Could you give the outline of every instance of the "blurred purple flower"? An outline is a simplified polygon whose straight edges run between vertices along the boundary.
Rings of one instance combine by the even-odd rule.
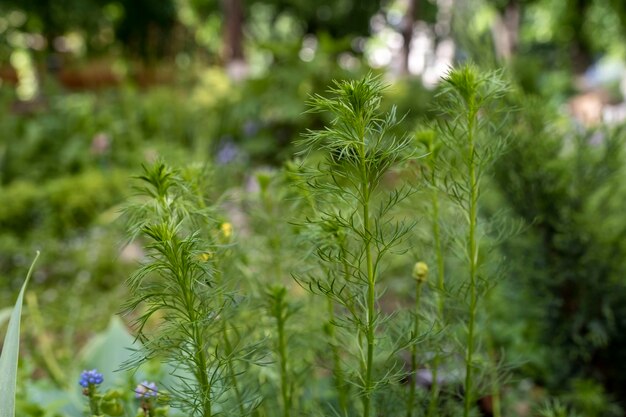
[[[135,396],[137,399],[146,398],[144,399],[151,398],[156,398],[158,394],[158,390],[156,384],[153,382],[144,381],[138,385],[135,389]]]
[[[605,136],[603,132],[597,131],[589,138],[588,142],[590,146],[596,147],[602,145],[605,141]]]
[[[217,157],[216,157],[218,164],[224,165],[231,162],[237,158],[240,152],[238,147],[230,140],[228,140],[223,142],[217,153]]]
[[[247,120],[244,124],[242,129],[243,133],[246,137],[250,137],[256,135],[260,129],[260,125],[257,121],[251,120]]]

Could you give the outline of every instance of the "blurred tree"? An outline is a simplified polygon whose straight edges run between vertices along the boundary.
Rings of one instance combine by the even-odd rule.
[[[224,38],[224,58],[226,63],[239,61],[244,62],[244,57],[243,43],[244,35],[243,29],[244,21],[244,6],[241,0],[222,0],[225,25]]]
[[[145,0],[5,0],[2,5],[5,10],[20,10],[26,14],[25,31],[42,34],[46,38],[47,50],[54,53],[54,39],[74,30],[84,37],[86,47],[90,46],[90,42],[104,26],[114,24],[115,36],[128,54],[146,59],[163,56],[166,52],[170,34],[177,22],[177,11],[174,0],[161,0],[157,2]],[[110,9],[118,10],[119,16],[114,22],[109,21]]]
[[[559,21],[558,25],[566,30],[555,32],[559,35],[557,39],[561,42],[569,44],[569,51],[572,67],[576,73],[581,73],[585,71],[592,62],[592,53],[593,49],[589,37],[581,30],[588,15],[589,8],[595,0],[566,0],[566,7],[565,12],[559,16]]]
[[[250,18],[255,6],[262,5],[269,12],[267,18],[272,24],[286,14],[298,21],[298,26],[304,29],[296,35],[326,33],[330,38],[351,40],[355,37],[369,35],[371,17],[381,10],[381,0],[321,0],[314,2],[302,0],[161,0],[157,2],[147,0],[5,0],[0,8],[4,10],[20,10],[28,17],[24,28],[27,32],[43,34],[47,40],[48,51],[53,51],[52,45],[55,39],[72,31],[82,36],[87,53],[108,48],[115,42],[129,56],[150,60],[167,56],[177,44],[171,42],[177,25],[186,26],[194,33],[193,39],[198,43],[198,36],[217,45],[221,42],[223,62],[243,61],[246,23]],[[420,0],[410,0],[407,14],[406,35],[410,32]],[[101,41],[110,37],[101,34],[112,30],[114,35],[108,43]],[[221,29],[222,36],[215,36],[209,26]],[[346,42],[344,47],[350,48],[350,42]],[[433,1],[424,0],[427,4]]]
[[[626,2],[619,0],[487,0],[483,1],[461,0],[455,10],[465,13],[459,16],[461,20],[474,19],[481,12],[483,17],[490,16],[491,42],[490,46],[500,62],[517,61],[520,66],[529,66],[533,60],[540,63],[541,71],[557,70],[575,74],[583,74],[598,56],[618,51],[623,55],[625,50],[622,40],[626,30]],[[471,25],[461,25],[461,30],[457,32],[456,40],[463,44],[469,43],[464,38],[468,36],[476,38],[477,34],[471,34]],[[482,49],[466,51],[478,62],[484,61],[483,53],[485,45]],[[480,11],[481,5],[487,7],[488,12]]]
[[[2,6],[6,10],[14,9],[23,11],[26,15],[25,29],[32,32],[40,33],[46,37],[48,47],[51,45],[54,38],[72,30],[81,30],[90,33],[98,27],[98,20],[101,13],[100,6],[101,0],[4,0]]]
[[[493,34],[495,51],[498,58],[508,61],[517,50],[519,39],[519,34],[523,4],[524,5],[535,0],[494,0],[494,5],[498,13],[494,23]]]
[[[438,23],[439,13],[437,0],[406,0],[402,1],[394,0],[388,0],[384,2],[383,10],[385,14],[387,24],[402,35],[402,47],[400,71],[405,75],[409,73],[409,59],[417,22],[426,23],[434,26]],[[433,31],[436,36],[444,38],[449,34],[442,30],[439,24],[439,30]],[[398,18],[400,12],[402,17]]]
[[[521,312],[530,318],[529,306],[543,306],[543,316],[534,319],[532,325],[542,333],[540,343],[549,348],[549,357],[538,380],[558,392],[574,377],[590,378],[600,381],[618,398],[626,398],[626,372],[624,359],[626,350],[626,296],[626,220],[623,215],[623,204],[626,194],[623,180],[624,168],[624,129],[579,132],[556,127],[552,122],[560,118],[553,109],[537,99],[519,101],[511,105],[522,109],[509,127],[510,143],[508,152],[496,165],[495,178],[511,209],[529,224],[528,234],[517,239],[518,248],[508,253],[514,275],[524,283],[532,294],[531,299],[521,301]]]
[[[145,60],[149,60],[162,57],[167,54],[169,45],[171,41],[170,36],[177,22],[177,11],[174,0],[161,0],[157,1],[145,0],[116,0],[123,8],[123,14],[115,29],[117,39],[124,45],[124,49],[131,55],[136,55]]]
[[[327,32],[332,38],[341,38],[349,36],[365,36],[369,34],[371,17],[381,9],[381,0],[319,0],[314,2],[307,0],[259,0],[261,2],[275,6],[276,15],[283,11],[288,11],[299,18],[304,22],[305,32],[314,34],[320,32]]]
[[[403,38],[402,59],[402,71],[405,75],[409,73],[409,59],[414,31],[415,20],[419,9],[420,1],[418,0],[408,0],[406,10],[402,19],[400,32]]]

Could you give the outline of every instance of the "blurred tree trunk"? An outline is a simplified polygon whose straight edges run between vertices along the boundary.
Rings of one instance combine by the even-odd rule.
[[[222,0],[225,19],[224,34],[224,64],[227,72],[231,79],[235,81],[239,81],[246,78],[248,72],[244,54],[243,43],[244,11],[243,0]]]
[[[583,74],[592,63],[592,55],[590,43],[581,29],[583,26],[587,17],[589,9],[594,1],[590,0],[570,0],[568,4],[568,15],[570,26],[574,31],[569,50],[573,69],[576,74]]]
[[[500,60],[509,61],[516,51],[518,46],[519,35],[521,15],[521,6],[518,0],[510,0],[502,12],[496,17],[492,31],[496,55]]]
[[[244,61],[243,40],[244,8],[242,0],[222,0],[224,14],[225,18],[224,35],[224,62],[227,65],[234,61]]]
[[[411,45],[412,41],[414,24],[419,4],[419,0],[408,0],[407,10],[403,18],[401,33],[403,38],[401,71],[404,75],[409,73],[409,58],[411,50]]]

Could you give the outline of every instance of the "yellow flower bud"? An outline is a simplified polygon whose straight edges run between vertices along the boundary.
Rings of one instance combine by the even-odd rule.
[[[202,261],[207,262],[213,258],[213,253],[211,252],[204,252],[199,255],[199,259]]]
[[[419,284],[426,282],[428,273],[428,265],[424,262],[417,262],[414,266],[412,276],[413,274],[413,278],[417,280]]]
[[[232,227],[231,223],[227,222],[224,222],[220,227],[220,229],[224,238],[229,239],[232,234]]]

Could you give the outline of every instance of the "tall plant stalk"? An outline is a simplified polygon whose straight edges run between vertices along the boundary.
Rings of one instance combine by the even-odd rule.
[[[291,417],[292,399],[292,384],[288,369],[289,358],[288,357],[287,346],[286,323],[292,311],[286,300],[287,294],[287,289],[283,286],[279,285],[268,289],[268,296],[269,300],[268,304],[270,315],[274,318],[276,326],[276,333],[275,350],[279,366],[280,388],[280,395],[282,403],[282,417]]]
[[[439,330],[443,329],[445,321],[444,312],[445,276],[445,270],[444,257],[440,226],[440,217],[439,198],[436,188],[432,192],[431,202],[432,208],[432,230],[437,269],[436,294],[436,299],[437,317]],[[427,413],[427,417],[432,417],[435,415],[439,400],[440,387],[439,380],[440,361],[441,359],[439,350],[437,350],[433,359],[431,370],[432,374],[432,381],[429,405]]]
[[[243,395],[242,395],[238,379],[234,361],[235,350],[229,336],[229,330],[227,320],[222,320],[221,325],[222,325],[221,332],[222,340],[224,344],[224,352],[227,371],[235,396],[235,401],[236,401],[240,417],[244,417],[246,414]],[[215,280],[218,285],[222,285],[222,273],[219,269],[219,263],[216,272],[216,276]],[[218,305],[222,305],[225,302],[223,294],[218,294]]]
[[[302,172],[303,182],[317,200],[316,216],[305,223],[311,228],[325,229],[326,233],[318,233],[314,238],[315,253],[328,271],[337,271],[323,277],[315,276],[308,278],[309,288],[334,300],[347,314],[339,328],[343,331],[350,327],[359,344],[356,354],[358,363],[355,380],[349,381],[357,386],[364,417],[376,416],[374,400],[377,390],[390,381],[391,375],[378,377],[375,368],[375,360],[377,353],[377,330],[380,324],[377,285],[380,264],[386,254],[404,237],[410,227],[387,218],[390,210],[408,194],[402,190],[386,191],[379,187],[382,177],[389,169],[411,157],[409,141],[405,136],[397,140],[390,131],[396,126],[395,112],[384,115],[378,113],[383,86],[377,78],[369,76],[361,80],[336,83],[329,91],[332,97],[314,96],[311,101],[312,112],[331,112],[333,119],[325,129],[308,132],[303,142],[307,153],[314,151],[321,152],[325,158],[323,163]],[[337,240],[337,236],[342,236],[341,244]]]
[[[361,192],[363,211],[363,226],[362,235],[364,238],[366,261],[367,285],[366,335],[367,341],[367,362],[365,366],[365,376],[363,397],[364,417],[369,417],[371,410],[371,401],[373,389],[373,363],[375,344],[376,297],[376,280],[374,267],[372,259],[371,246],[370,216],[369,212],[370,198],[370,191],[367,179],[367,172],[365,164],[365,134],[361,130],[360,135],[361,141],[359,145],[361,165]]]
[[[423,284],[426,282],[428,272],[428,268],[426,264],[422,262],[418,262],[414,267],[413,273],[413,277],[416,281],[415,294],[414,310],[413,312],[414,316],[412,334],[412,339],[416,339],[419,333],[420,319],[421,310],[420,309],[420,305],[422,289]],[[410,374],[412,377],[410,380],[409,394],[407,402],[407,417],[412,417],[415,406],[416,392],[416,384],[414,379],[417,374],[418,364],[418,347],[417,343],[411,343],[411,353]]]
[[[467,247],[469,258],[469,284],[470,298],[465,362],[466,362],[465,388],[464,407],[464,417],[469,416],[473,401],[472,372],[473,374],[473,358],[475,346],[475,340],[474,333],[476,317],[477,297],[476,281],[477,277],[478,261],[478,246],[476,234],[477,220],[477,210],[479,191],[479,186],[476,175],[475,133],[474,128],[476,121],[476,114],[477,110],[474,106],[474,97],[470,96],[468,106],[470,110],[467,115],[468,164],[469,170],[469,209]]]
[[[333,296],[328,296],[326,300],[327,308],[327,320],[324,327],[324,331],[327,337],[327,341],[330,348],[332,360],[332,372],[339,410],[340,414],[345,417],[349,416],[350,398],[350,391],[346,373],[344,369],[340,335],[337,328],[337,324],[341,317],[337,317],[336,311],[341,309],[341,303],[337,303]],[[334,246],[340,255],[335,259],[341,265],[332,265],[332,262],[325,262],[324,257],[320,258],[319,266],[328,278],[338,276],[342,282],[349,282],[351,278],[351,267],[348,261],[348,248],[345,232],[329,222],[321,233],[325,236],[316,236],[315,240],[327,240],[329,245]],[[305,187],[299,187],[299,195],[307,208],[312,212],[311,217],[323,217],[323,208],[319,205],[310,189]],[[288,178],[297,186],[300,181],[301,168],[290,162],[287,166]]]
[[[506,91],[506,86],[499,73],[481,72],[470,64],[451,71],[445,79],[439,102],[443,113],[439,123],[441,138],[448,149],[444,167],[448,173],[445,182],[446,190],[452,199],[463,213],[467,226],[464,246],[467,263],[466,295],[468,304],[466,322],[467,329],[464,352],[465,366],[463,413],[464,417],[469,417],[476,397],[476,386],[474,367],[474,358],[476,347],[476,325],[479,302],[485,285],[479,285],[480,253],[478,222],[478,216],[481,178],[489,164],[497,157],[505,142],[495,137],[494,117],[498,112],[498,100]]]
[[[416,133],[416,138],[425,148],[427,152],[422,169],[424,176],[430,184],[430,197],[431,227],[437,272],[437,278],[434,284],[434,294],[436,310],[435,324],[438,330],[442,331],[445,325],[444,308],[445,284],[445,274],[444,251],[440,226],[441,222],[438,179],[440,174],[438,163],[439,153],[441,149],[440,143],[436,142],[436,132],[432,130],[421,130]],[[431,366],[432,379],[429,402],[426,417],[432,417],[436,414],[439,401],[440,387],[439,383],[440,351],[436,349]]]
[[[328,312],[327,332],[332,353],[333,367],[333,376],[338,399],[339,408],[343,416],[347,416],[348,410],[348,394],[346,390],[346,383],[341,361],[341,354],[339,349],[335,326],[335,304],[331,298],[327,298]]]

